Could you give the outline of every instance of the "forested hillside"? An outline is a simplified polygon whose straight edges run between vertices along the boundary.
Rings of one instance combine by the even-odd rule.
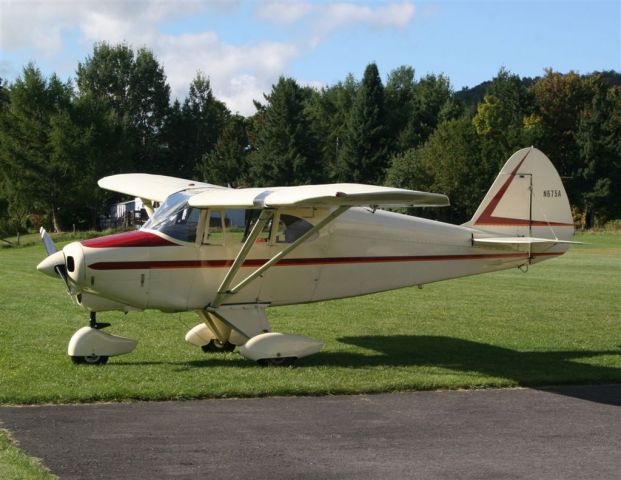
[[[95,45],[92,54],[77,66],[75,78],[65,82],[54,75],[46,78],[34,64],[25,65],[21,76],[11,84],[0,80],[0,235],[41,224],[59,231],[75,224],[80,229],[94,228],[96,219],[117,196],[97,188],[96,181],[103,176],[123,172],[147,172],[195,179],[236,187],[341,182],[383,184],[448,194],[453,207],[439,213],[442,219],[459,222],[469,219],[507,157],[521,147],[535,145],[549,156],[563,177],[577,221],[588,227],[621,217],[621,75],[615,72],[583,74],[546,71],[539,78],[522,78],[502,68],[494,78],[473,88],[454,92],[449,79],[440,73],[416,77],[415,66],[400,66],[382,80],[374,63],[368,64],[360,80],[352,74],[336,84],[318,90],[300,85],[295,79],[281,77],[264,98],[255,100],[257,113],[248,119],[232,113],[212,93],[208,72],[197,73],[183,102],[172,101],[164,70],[151,51],[103,43]]]

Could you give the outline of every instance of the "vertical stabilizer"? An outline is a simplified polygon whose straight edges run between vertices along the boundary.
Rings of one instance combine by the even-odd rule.
[[[574,226],[568,199],[559,174],[547,156],[534,147],[520,149],[509,158],[472,218],[465,225],[486,231],[505,235],[550,238],[568,240],[573,236]]]

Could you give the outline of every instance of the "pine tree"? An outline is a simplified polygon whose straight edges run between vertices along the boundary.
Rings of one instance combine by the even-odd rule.
[[[385,123],[384,90],[376,64],[372,63],[367,66],[353,105],[350,120],[349,127],[343,140],[343,147],[338,178],[342,181],[379,184],[383,182],[388,162],[387,135]]]
[[[209,79],[199,71],[190,85],[189,93],[182,106],[176,100],[171,109],[166,124],[164,135],[168,149],[169,160],[163,173],[185,178],[192,178],[200,176],[204,156],[212,152],[230,114],[224,103],[216,99],[212,91]]]
[[[294,79],[281,77],[277,84],[273,86],[270,94],[265,96],[267,104],[259,107],[258,118],[253,134],[253,150],[249,158],[252,180],[261,186],[280,185],[290,185],[315,183],[322,178],[322,167],[318,152],[317,142],[312,134],[309,121],[305,114],[305,104],[307,96]]]
[[[341,160],[342,144],[348,128],[351,111],[356,95],[358,84],[350,73],[344,81],[312,94],[306,107],[306,111],[311,124],[312,133],[319,143],[320,154],[323,161],[325,179],[334,181],[338,179],[339,164]]]
[[[200,165],[200,172],[204,181],[211,183],[225,186],[238,187],[246,183],[248,164],[249,143],[246,128],[246,122],[243,117],[236,115],[230,118],[221,133],[213,150],[205,154]]]
[[[402,66],[392,71],[389,75],[385,89],[386,111],[386,124],[389,132],[391,145],[389,149],[393,152],[403,152],[415,145],[415,135],[412,128],[415,110],[415,102],[414,104],[416,84],[414,78],[414,68],[407,66]]]
[[[66,114],[71,104],[72,86],[68,83],[63,83],[54,74],[47,80],[32,63],[24,68],[22,76],[16,80],[11,89],[9,105],[0,117],[0,163],[5,193],[12,203],[33,212],[37,210],[47,215],[55,231],[61,231],[60,217],[68,204],[65,192],[72,187],[72,183],[75,173],[75,167],[69,159],[54,155],[50,139],[55,123]]]

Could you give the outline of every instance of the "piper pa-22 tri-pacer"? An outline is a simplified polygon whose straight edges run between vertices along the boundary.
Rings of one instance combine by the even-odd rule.
[[[208,352],[231,351],[238,345],[241,355],[265,365],[290,365],[294,360],[319,352],[323,343],[306,337],[271,332],[265,311],[268,307],[350,297],[516,267],[524,269],[531,264],[561,255],[568,250],[574,231],[567,195],[555,167],[542,152],[531,146],[511,155],[470,221],[460,226],[376,209],[380,206],[442,207],[450,204],[446,195],[362,184],[339,184],[233,189],[176,178],[145,174],[119,174],[100,179],[99,187],[143,199],[150,218],[140,230],[69,243],[59,252],[43,228],[41,233],[48,255],[37,267],[41,272],[64,279],[69,294],[90,314],[90,325],[75,332],[67,350],[75,363],[102,364],[111,356],[129,353],[136,347],[136,341],[102,332],[103,324],[96,321],[96,312],[158,309],[165,312],[196,311],[201,322],[187,333],[186,340]]]

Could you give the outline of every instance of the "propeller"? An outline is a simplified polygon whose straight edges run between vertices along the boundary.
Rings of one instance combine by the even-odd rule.
[[[46,251],[48,255],[43,261],[38,264],[37,270],[48,275],[53,276],[57,275],[62,279],[66,286],[68,295],[72,295],[73,293],[69,280],[66,267],[64,252],[59,251],[51,238],[45,229],[41,226],[40,230],[40,234]]]

